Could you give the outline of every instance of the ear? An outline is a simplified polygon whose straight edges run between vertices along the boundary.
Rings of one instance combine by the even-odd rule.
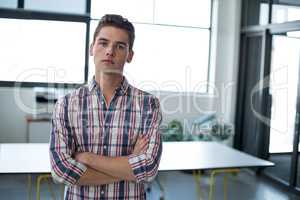
[[[90,56],[94,56],[93,53],[93,48],[94,44],[93,42],[90,46],[89,51]]]
[[[129,63],[132,61],[134,55],[134,51],[132,50],[130,50],[126,61]]]

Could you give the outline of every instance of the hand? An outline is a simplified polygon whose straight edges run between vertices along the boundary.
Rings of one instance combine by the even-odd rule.
[[[79,162],[83,164],[88,165],[90,161],[94,155],[93,153],[87,152],[79,152],[74,154],[74,159]]]
[[[133,154],[138,155],[142,153],[145,153],[146,152],[148,148],[149,140],[146,136],[140,135],[139,135],[135,145],[134,147]]]

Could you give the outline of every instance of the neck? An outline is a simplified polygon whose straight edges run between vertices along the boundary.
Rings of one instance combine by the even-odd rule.
[[[106,101],[110,101],[111,97],[113,96],[115,91],[117,87],[119,87],[122,81],[123,76],[120,74],[110,74],[100,73],[96,73],[95,76],[95,80],[100,87],[101,90],[106,100]]]

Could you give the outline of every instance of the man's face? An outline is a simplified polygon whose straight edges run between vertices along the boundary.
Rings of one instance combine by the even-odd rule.
[[[112,26],[105,26],[101,28],[101,29],[95,39],[94,43],[90,47],[90,55],[94,57],[94,61],[96,69],[95,68],[96,73],[114,74],[116,73],[123,74],[123,69],[125,62],[131,62],[133,55],[133,51],[129,49],[129,39],[128,35],[126,31]]]

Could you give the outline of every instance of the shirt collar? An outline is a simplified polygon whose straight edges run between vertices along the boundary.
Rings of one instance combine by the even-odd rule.
[[[116,87],[116,92],[121,95],[127,94],[126,93],[129,86],[129,84],[125,76],[123,76],[120,86],[117,89]],[[89,91],[92,92],[93,90],[98,88],[101,92],[101,90],[95,79],[95,76],[93,76],[93,77],[89,84]]]

